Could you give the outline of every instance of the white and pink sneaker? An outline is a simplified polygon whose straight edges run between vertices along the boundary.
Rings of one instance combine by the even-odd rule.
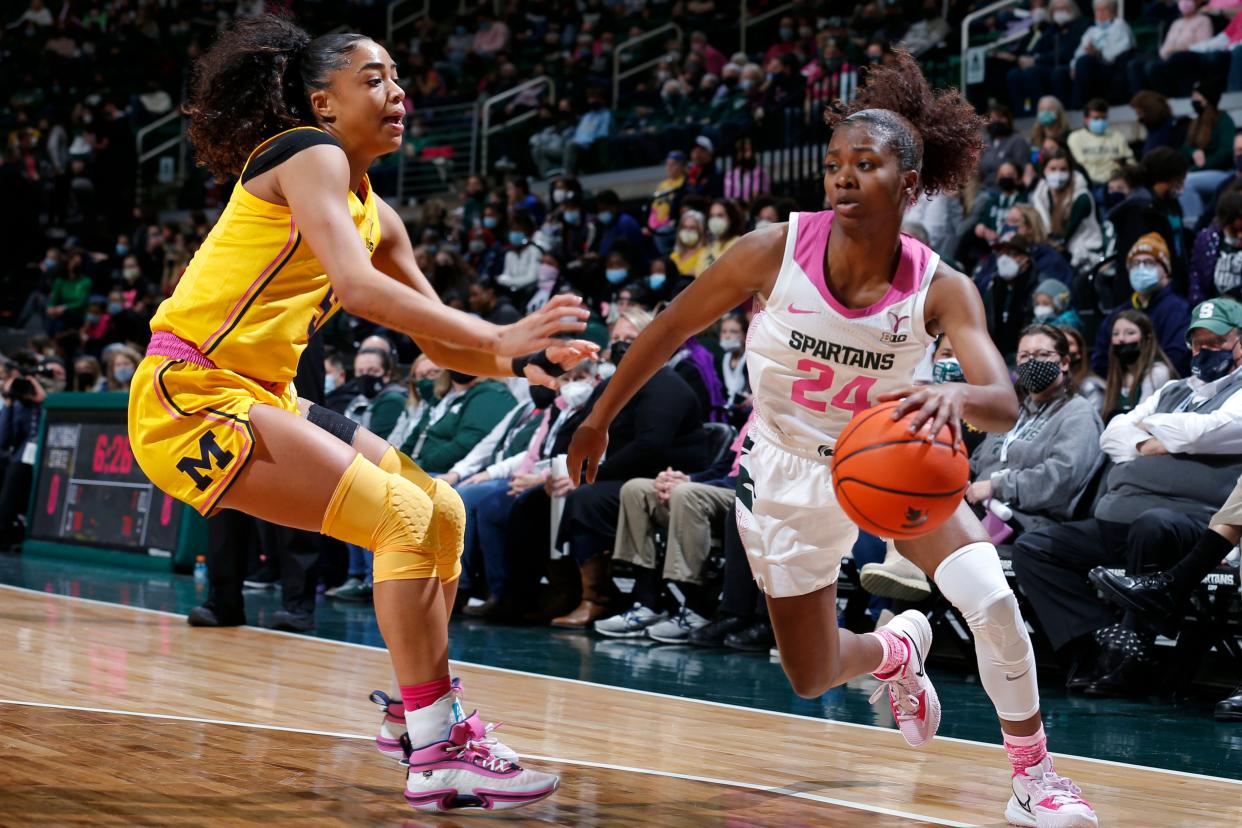
[[[494,725],[484,725],[477,712],[451,726],[444,739],[418,748],[409,747],[408,733],[402,740],[407,749],[408,768],[405,799],[419,811],[442,812],[466,809],[503,810],[534,803],[551,795],[559,786],[559,777],[524,768],[493,753],[496,740],[489,736]]]
[[[1023,773],[1014,773],[1012,779],[1012,795],[1005,809],[1005,817],[1010,824],[1038,828],[1097,828],[1099,823],[1093,808],[1081,795],[1081,791],[1069,778],[1060,776],[1055,772],[1051,758],[1047,755],[1040,763],[1029,768]]]
[[[376,741],[377,750],[387,757],[404,764],[406,757],[400,741],[402,736],[408,732],[404,714],[404,708],[400,700],[393,699],[384,692],[378,690],[371,693],[370,700],[381,708],[383,715]],[[465,719],[463,712],[464,692],[460,678],[453,678],[451,684],[454,697],[453,718],[456,723]],[[492,753],[501,758],[514,763],[518,762],[519,755],[509,747],[493,737]],[[489,730],[499,726],[488,723]],[[400,711],[393,713],[393,708]]]
[[[932,642],[932,630],[926,616],[917,610],[908,610],[895,617],[883,627],[898,636],[906,643],[909,653],[907,661],[872,694],[869,702],[874,703],[887,687],[893,717],[908,745],[919,747],[932,739],[937,731],[941,716],[941,707],[934,687],[926,672],[924,661]]]

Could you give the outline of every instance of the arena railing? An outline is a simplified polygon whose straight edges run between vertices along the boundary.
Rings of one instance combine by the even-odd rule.
[[[534,78],[510,89],[484,99],[480,104],[482,127],[478,138],[481,163],[479,169],[485,174],[489,172],[489,145],[491,136],[505,129],[515,126],[533,118],[537,115],[537,109],[533,107],[527,111],[496,124],[493,123],[492,112],[498,104],[514,99],[541,86],[546,86],[548,90],[548,100],[555,101],[556,95],[556,86],[553,80],[546,75]]]
[[[430,14],[430,0],[397,0],[389,3],[386,9],[386,24],[387,44],[391,49],[395,43],[394,36],[397,31],[406,28],[422,18]],[[417,9],[406,14],[398,19],[397,15],[400,10],[415,3],[419,4]]]
[[[414,116],[421,120],[430,139],[417,155],[407,153],[404,145],[400,153],[396,186],[398,202],[404,204],[411,198],[421,198],[449,190],[459,181],[477,170],[479,147],[480,106],[477,102],[456,105],[422,108],[415,111]],[[406,144],[412,139],[407,123]]]
[[[977,21],[988,17],[1006,8],[1017,7],[1023,17],[1030,15],[1026,7],[1029,0],[998,0],[967,15],[962,21],[960,35],[960,89],[964,94],[970,84],[982,81],[986,65],[986,53],[1023,39],[1030,35],[1029,30],[971,47],[970,32],[971,25]],[[1125,0],[1116,0],[1117,4],[1116,19],[1124,20],[1125,12]],[[977,65],[977,72],[971,73],[971,62]],[[972,74],[976,77],[970,80]]]
[[[754,16],[750,16],[747,7],[747,3],[743,1],[740,8],[740,23],[739,27],[740,51],[746,52],[747,37],[749,29],[774,17],[781,16],[796,8],[799,4],[792,2],[788,2]]]
[[[616,46],[613,53],[613,68],[612,101],[614,107],[618,105],[620,85],[623,80],[646,71],[664,60],[663,54],[621,70],[623,53],[658,37],[667,36],[670,31],[674,33],[680,43],[683,32],[680,26],[672,22],[624,41]]]
[[[137,164],[136,196],[140,204],[149,187],[150,181],[145,170],[151,161],[158,160],[160,164],[156,172],[155,181],[163,185],[175,186],[184,178],[187,152],[185,120],[179,105],[172,110],[151,123],[137,130],[135,136]]]

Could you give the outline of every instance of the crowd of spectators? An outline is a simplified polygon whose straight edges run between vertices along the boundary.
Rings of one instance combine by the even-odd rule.
[[[457,487],[469,513],[459,611],[485,621],[593,628],[603,635],[766,651],[772,636],[731,520],[736,454],[752,406],[745,366],[746,330],[758,307],[739,307],[683,347],[615,421],[597,483],[573,488],[562,463],[570,437],[643,327],[746,232],[825,205],[788,198],[763,162],[763,147],[804,138],[816,101],[843,92],[899,42],[930,53],[949,30],[937,3],[866,4],[846,20],[808,2],[777,23],[761,50],[730,54],[727,13],[713,2],[530,2],[422,21],[393,50],[408,60],[413,152],[434,150],[433,108],[496,93],[540,73],[556,79],[557,99],[515,98],[508,116],[535,112],[521,142],[506,141],[507,161],[406,214],[417,261],[445,302],[499,324],[510,323],[563,291],[580,295],[593,313],[585,335],[602,345],[602,361],[580,365],[548,389],[442,370],[404,336],[341,313],[322,329],[324,403],[369,428]],[[1109,0],[1094,0],[1091,25],[1071,0],[1034,1],[1027,16],[997,15],[988,25],[1027,34],[990,58],[987,148],[972,188],[918,199],[904,227],[977,282],[993,339],[1013,370],[1022,403],[1020,420],[1007,435],[968,433],[973,481],[966,496],[1013,565],[1034,617],[1072,670],[1071,686],[1102,695],[1135,692],[1156,669],[1155,626],[1102,604],[1087,576],[1097,563],[1138,574],[1172,564],[1203,535],[1242,467],[1242,155],[1242,140],[1220,102],[1219,53],[1195,48],[1215,26],[1194,2],[1156,2],[1140,12],[1148,22],[1176,10],[1159,56],[1134,57],[1134,34]],[[19,538],[28,471],[22,456],[47,392],[125,391],[150,334],[146,325],[212,227],[212,204],[161,219],[133,201],[133,128],[173,106],[177,88],[89,92],[103,60],[140,51],[141,39],[173,34],[188,58],[199,52],[226,15],[250,13],[263,4],[201,2],[200,15],[171,15],[160,5],[112,2],[79,17],[34,3],[0,38],[1,58],[46,50],[23,75],[1,82],[11,116],[0,175],[26,201],[5,266],[9,352],[0,420],[0,534]],[[684,26],[685,40],[660,44],[662,59],[611,97],[611,49],[670,14]],[[320,580],[333,600],[369,599],[370,553],[329,545]],[[890,596],[904,600],[931,592],[880,540],[863,535],[854,554],[882,595],[887,574],[903,585]],[[589,170],[663,162],[663,177],[641,201],[586,185]],[[920,382],[965,381],[949,342],[941,340],[921,371]],[[1137,136],[1110,125],[1111,103],[1128,101],[1143,129]],[[1172,63],[1201,60],[1196,82],[1177,88]],[[1194,117],[1174,118],[1166,95],[1192,95]],[[42,86],[45,97],[24,100],[19,93],[48,78],[78,80]],[[166,69],[134,73],[177,83],[176,58]],[[621,567],[636,585],[623,599],[613,577]],[[1014,114],[1035,116],[1030,130],[1018,130]]]

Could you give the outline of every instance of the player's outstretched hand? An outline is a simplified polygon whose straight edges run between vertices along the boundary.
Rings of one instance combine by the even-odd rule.
[[[567,466],[569,475],[575,486],[580,485],[583,477],[582,472],[583,462],[587,464],[585,479],[587,483],[594,483],[600,462],[606,450],[608,442],[607,429],[591,425],[588,420],[579,425],[575,431],[568,450]]]
[[[555,297],[537,311],[510,325],[501,327],[496,349],[499,356],[506,357],[519,356],[565,343],[555,338],[558,334],[580,332],[585,330],[589,312],[578,296],[563,294]]]
[[[598,344],[582,340],[559,341],[544,350],[548,359],[559,366],[562,371],[569,371],[585,360],[594,358],[599,350]],[[544,369],[533,363],[528,363],[523,369],[523,375],[533,384],[545,386],[554,390],[558,388],[556,379],[548,374]]]
[[[893,410],[892,417],[895,421],[913,412],[909,427],[909,432],[931,442],[942,426],[949,425],[955,447],[962,441],[961,426],[964,404],[963,388],[968,387],[961,383],[945,383],[934,385],[912,386],[876,396],[878,402],[901,400],[900,404]]]

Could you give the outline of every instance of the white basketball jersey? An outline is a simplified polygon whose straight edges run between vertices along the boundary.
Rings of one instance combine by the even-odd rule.
[[[825,255],[834,212],[791,213],[781,268],[765,309],[753,319],[747,338],[746,359],[754,397],[756,423],[773,441],[795,453],[829,456],[838,435],[856,412],[872,407],[877,396],[909,385],[933,338],[925,331],[925,299],[940,257],[916,239],[901,235],[901,257],[889,291],[878,303],[864,309],[847,309],[830,293],[824,274]]]

